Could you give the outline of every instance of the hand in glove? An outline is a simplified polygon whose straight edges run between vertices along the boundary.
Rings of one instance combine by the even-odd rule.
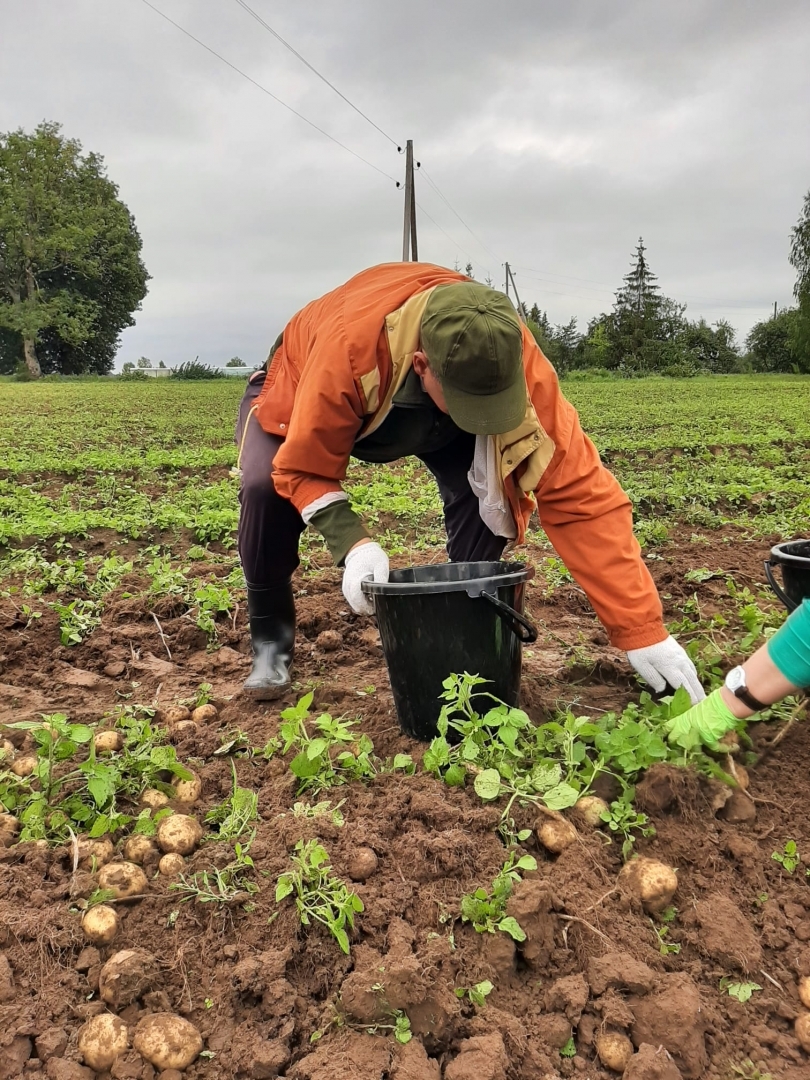
[[[627,657],[629,662],[643,680],[659,693],[665,690],[667,684],[674,690],[684,685],[694,705],[706,698],[700,683],[695,666],[685,651],[671,635],[664,640],[651,646],[627,651]]]
[[[362,592],[361,583],[364,579],[370,578],[377,582],[387,582],[389,577],[389,559],[383,549],[375,542],[367,542],[356,545],[345,557],[345,567],[342,585],[343,594],[353,611],[358,614],[371,615],[374,610],[372,599]]]
[[[696,746],[701,742],[714,748],[721,737],[736,727],[739,721],[724,701],[718,688],[701,702],[685,712],[667,722],[668,740],[688,750]]]

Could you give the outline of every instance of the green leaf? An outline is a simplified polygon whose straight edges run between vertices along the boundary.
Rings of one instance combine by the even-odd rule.
[[[333,926],[330,928],[340,947],[343,952],[348,955],[350,951],[348,935],[344,929]]]
[[[484,801],[491,801],[498,798],[501,793],[501,779],[497,769],[491,768],[484,770],[475,777],[474,784],[474,788],[477,795]]]
[[[320,771],[322,763],[319,761],[314,761],[310,760],[306,752],[301,752],[294,758],[290,764],[290,768],[293,774],[300,779],[307,779],[316,776]]]
[[[279,902],[293,893],[294,889],[293,881],[289,875],[282,875],[278,880],[275,895],[275,901]]]
[[[537,863],[535,858],[530,855],[524,855],[519,859],[515,865],[515,869],[534,871],[537,869]]]
[[[77,744],[84,744],[89,742],[93,736],[93,729],[85,725],[80,725],[75,724],[67,726],[67,731],[68,737]]]
[[[497,928],[502,931],[509,934],[515,941],[522,942],[526,940],[526,935],[515,918],[507,916],[497,923]]]
[[[114,780],[111,784],[109,776],[93,776],[88,778],[87,785],[88,789],[98,808],[103,807],[110,797],[115,791],[115,785]]]
[[[95,839],[104,835],[110,831],[110,818],[106,815],[99,815],[96,820],[88,835],[91,839]]]
[[[395,755],[392,764],[393,769],[398,770],[405,770],[413,765],[413,759],[410,754],[400,753]]]
[[[562,810],[573,806],[579,798],[579,791],[567,783],[562,782],[545,793],[542,798],[546,806],[554,810]]]
[[[319,737],[312,739],[306,749],[306,755],[309,760],[313,761],[321,755],[327,749],[327,740]]]
[[[459,764],[452,764],[446,771],[444,775],[444,780],[447,785],[453,787],[464,787],[466,783],[466,778],[467,774],[465,768]]]

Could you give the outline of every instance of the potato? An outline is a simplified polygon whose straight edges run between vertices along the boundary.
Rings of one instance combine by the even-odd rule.
[[[145,993],[154,988],[160,982],[160,968],[154,956],[142,949],[126,949],[115,953],[102,967],[99,977],[99,992],[101,999],[113,1009],[117,1011],[133,1003]]]
[[[11,771],[17,776],[21,778],[27,777],[33,773],[37,767],[38,757],[34,754],[23,754],[15,759],[11,764]]]
[[[7,739],[2,739],[0,742],[0,762],[7,764],[16,755],[16,749],[11,741]]]
[[[535,832],[541,844],[552,853],[559,854],[579,837],[576,829],[565,817],[554,811],[547,810],[540,815],[535,824]]]
[[[810,976],[804,976],[799,979],[798,990],[800,1001],[806,1008],[810,1009]]]
[[[168,796],[162,792],[152,788],[147,788],[141,793],[140,801],[142,806],[154,810],[162,809],[168,806],[169,800]]]
[[[113,907],[109,905],[99,904],[88,909],[83,915],[81,921],[82,930],[91,942],[96,945],[109,945],[116,935],[119,927],[118,915]]]
[[[200,706],[193,711],[190,718],[197,723],[208,723],[217,719],[218,715],[216,707],[211,704],[206,704]]]
[[[162,876],[169,877],[175,877],[182,873],[185,867],[185,861],[181,854],[175,853],[169,853],[162,856],[158,865],[159,872]]]
[[[110,729],[95,732],[93,740],[94,746],[96,753],[112,753],[120,750],[124,741],[123,736],[120,732]]]
[[[162,722],[169,726],[173,726],[180,722],[188,720],[191,715],[190,711],[186,706],[178,705],[172,705],[161,711],[160,718]]]
[[[125,861],[110,863],[104,866],[98,874],[98,888],[112,891],[116,899],[124,899],[145,893],[148,889],[148,884],[146,876],[140,867],[130,862]]]
[[[114,855],[114,849],[110,839],[94,840],[84,837],[78,840],[78,846],[79,868],[87,870],[95,870],[105,865],[111,861]]]
[[[133,1044],[142,1057],[158,1070],[183,1070],[193,1063],[203,1049],[203,1040],[198,1030],[188,1021],[171,1013],[155,1013],[142,1018],[135,1029]]]
[[[749,788],[750,783],[748,770],[742,764],[734,763],[733,771],[732,774],[736,780],[741,790],[747,792]]]
[[[20,823],[12,814],[2,813],[0,816],[0,847],[6,848],[11,846],[15,843],[20,830]]]
[[[180,721],[172,727],[172,735],[182,735],[199,731],[198,724],[194,721],[190,719],[186,720]]]
[[[605,1067],[619,1073],[623,1073],[634,1052],[633,1042],[624,1034],[612,1032],[606,1032],[597,1036],[595,1042],[596,1051],[600,1061]]]
[[[123,848],[123,853],[126,860],[140,866],[153,855],[157,853],[157,848],[155,842],[150,838],[144,835],[137,834],[128,838],[125,842]]]
[[[119,1056],[125,1053],[130,1045],[126,1026],[122,1020],[110,1013],[103,1013],[89,1019],[80,1029],[78,1037],[78,1049],[86,1065],[96,1071],[109,1070]]]
[[[200,799],[202,792],[202,781],[195,773],[190,780],[180,780],[175,783],[175,801],[187,805],[192,805]]]
[[[676,892],[678,884],[677,874],[674,869],[656,860],[641,856],[632,859],[621,869],[619,876],[619,882],[641,901],[645,909],[651,913],[662,911],[670,904]]]
[[[177,853],[181,855],[188,855],[192,853],[201,840],[203,833],[200,823],[194,818],[187,815],[175,814],[161,820],[157,828],[157,842],[160,849],[165,853]]]
[[[796,1037],[802,1048],[806,1052],[810,1053],[810,1013],[805,1012],[800,1014],[796,1019],[794,1029]]]
[[[580,798],[571,810],[572,814],[580,823],[591,828],[596,828],[603,824],[601,814],[609,810],[609,806],[603,799],[593,795],[587,795]]]
[[[351,880],[357,882],[364,882],[376,871],[378,864],[377,856],[371,848],[365,847],[358,847],[354,851],[349,861],[348,870],[348,875]]]

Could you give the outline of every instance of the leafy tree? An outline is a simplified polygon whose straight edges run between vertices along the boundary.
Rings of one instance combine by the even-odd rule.
[[[165,369],[166,367],[165,363],[161,360],[162,361],[159,361],[158,367],[161,369]]]
[[[129,360],[122,365],[122,373],[127,374],[135,370],[135,364]]]
[[[146,357],[140,357],[137,362],[137,367],[140,369],[151,369],[153,365],[150,359]]]
[[[471,262],[468,262],[465,267],[464,273],[470,278],[474,279],[473,267]]]
[[[229,360],[225,366],[229,368],[242,368],[246,366],[245,362],[237,356],[235,356]]]
[[[798,327],[801,317],[797,308],[781,309],[776,316],[757,323],[751,330],[747,338],[746,343],[754,369],[760,372],[810,372],[810,363],[806,354],[802,354],[798,348],[799,333]]]
[[[140,257],[141,241],[130,212],[118,198],[117,188],[105,175],[101,156],[91,153],[83,155],[80,143],[62,137],[58,124],[44,122],[30,135],[21,130],[0,135],[0,370],[12,370],[22,357],[32,378],[49,371],[107,373],[112,367],[122,328],[133,324],[132,314],[145,296],[148,276]]]
[[[798,314],[792,330],[793,339],[792,346],[796,363],[800,371],[810,372],[810,190],[805,196],[799,220],[791,233],[791,246],[789,260],[797,273],[797,278],[794,288],[794,295],[798,304]]]

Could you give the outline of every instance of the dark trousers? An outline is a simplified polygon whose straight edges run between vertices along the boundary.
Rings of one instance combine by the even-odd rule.
[[[236,431],[237,446],[244,439],[241,457],[240,512],[238,532],[238,551],[247,583],[252,587],[267,587],[288,581],[299,564],[297,544],[306,525],[292,503],[277,494],[272,480],[273,460],[283,440],[264,431],[254,417],[244,430],[249,411],[262,389],[264,379],[260,376],[248,385],[240,406]],[[443,502],[448,554],[451,562],[500,560],[506,543],[506,538],[495,536],[481,520],[478,500],[471,490],[467,474],[474,454],[475,436],[462,432],[452,443],[440,450],[419,456],[435,478]]]

